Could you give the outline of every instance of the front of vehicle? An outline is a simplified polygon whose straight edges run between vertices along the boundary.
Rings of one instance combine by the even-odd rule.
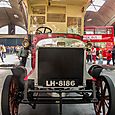
[[[37,41],[35,46],[32,50],[32,65],[34,72],[32,72],[36,75],[33,75],[29,76],[30,80],[34,76],[35,79],[36,77],[36,84],[38,84],[38,86],[45,87],[69,87],[83,85],[84,78],[85,64],[85,44],[80,40],[81,38],[82,37],[71,34],[63,34],[65,35],[63,37],[62,34],[53,34],[49,33],[51,34],[38,35],[35,37],[33,41]],[[41,40],[37,40],[40,38],[37,36],[42,36],[42,38]],[[71,35],[72,37],[68,37],[68,35],[70,36]],[[77,36],[76,37],[75,39],[73,36]],[[78,38],[80,39],[76,39],[76,38]],[[56,37],[57,36],[59,37]]]
[[[56,33],[47,33],[43,34],[36,34],[34,38],[33,37],[32,48],[32,65],[33,69],[32,70],[25,78],[25,83],[29,84],[30,85],[26,85],[28,94],[31,96],[27,96],[25,99],[31,100],[32,97],[36,99],[36,100],[40,98],[40,95],[45,94],[45,98],[49,99],[44,102],[47,103],[55,103],[56,99],[61,98],[58,100],[60,103],[60,100],[63,96],[63,98],[67,98],[66,95],[69,94],[78,92],[78,93],[82,94],[80,102],[84,97],[84,94],[93,91],[89,90],[85,91],[86,85],[86,81],[87,77],[89,77],[86,71],[86,59],[85,61],[86,53],[85,46],[84,42],[81,41],[82,37],[78,35],[74,34],[70,34],[60,33],[62,34]],[[76,98],[74,97],[67,97],[71,99],[64,101],[66,102],[63,103],[68,103],[69,100],[71,104],[76,100],[72,101],[72,98]],[[36,101],[35,103],[42,103],[43,99],[41,102]],[[53,99],[48,98],[50,95]],[[38,95],[34,97],[35,93],[36,94]],[[56,98],[54,100],[53,96],[54,97]]]

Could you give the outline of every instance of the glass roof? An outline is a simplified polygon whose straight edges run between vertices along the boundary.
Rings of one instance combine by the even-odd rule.
[[[12,8],[10,3],[9,0],[0,0],[0,7],[8,8]]]
[[[98,12],[101,7],[103,6],[106,1],[107,0],[92,0],[91,5],[85,10],[88,11]]]

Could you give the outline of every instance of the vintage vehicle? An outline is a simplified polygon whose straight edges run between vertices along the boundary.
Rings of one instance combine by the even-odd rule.
[[[109,76],[101,74],[104,69],[103,67],[98,65],[94,65],[89,68],[88,73],[86,70],[86,55],[85,45],[82,39],[83,31],[83,23],[85,10],[88,4],[89,4],[89,0],[83,0],[79,1],[71,0],[71,2],[68,0],[61,2],[62,1],[48,0],[37,1],[35,0],[22,1],[22,6],[27,5],[28,11],[28,33],[31,34],[36,33],[33,35],[28,35],[28,39],[25,39],[22,44],[30,50],[31,50],[31,64],[32,70],[28,73],[26,68],[22,66],[12,66],[11,70],[13,75],[8,75],[5,80],[2,91],[1,103],[2,115],[18,115],[19,105],[22,104],[28,104],[34,109],[36,108],[36,104],[59,104],[59,115],[63,115],[62,104],[77,104],[92,103],[94,104],[94,108],[96,115],[114,115],[115,100],[114,95],[115,97],[115,90],[113,82],[109,77]],[[36,22],[40,24],[45,22],[45,25],[40,26],[35,29],[31,26],[36,23],[33,21],[37,20],[38,15],[38,21]],[[74,12],[77,7],[77,14]],[[59,16],[64,16],[63,18]],[[38,10],[36,10],[36,6]],[[59,18],[57,19],[57,15]]]

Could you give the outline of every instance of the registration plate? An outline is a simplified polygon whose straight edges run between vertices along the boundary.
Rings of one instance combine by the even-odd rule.
[[[52,80],[46,80],[46,86],[49,87],[72,87],[76,86],[76,81],[74,80],[58,80],[60,81]]]

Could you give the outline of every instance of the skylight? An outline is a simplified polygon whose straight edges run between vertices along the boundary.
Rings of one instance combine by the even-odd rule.
[[[90,6],[85,10],[88,11],[98,12],[101,7],[103,6],[106,1],[107,0],[92,0],[92,2]]]
[[[0,7],[8,8],[12,8],[10,3],[9,0],[0,0]]]

